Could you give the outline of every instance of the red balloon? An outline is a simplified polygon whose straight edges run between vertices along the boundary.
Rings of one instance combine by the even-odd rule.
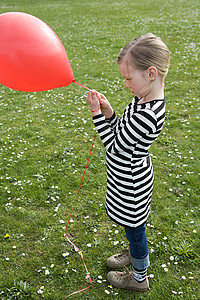
[[[48,25],[38,18],[28,14],[19,12],[9,12],[0,15],[0,83],[12,89],[25,92],[35,92],[48,90],[69,85],[73,79],[73,72],[69,62],[67,54],[63,45],[58,37],[52,29]]]

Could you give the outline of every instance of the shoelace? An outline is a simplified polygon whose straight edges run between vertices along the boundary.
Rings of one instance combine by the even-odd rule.
[[[116,272],[116,279],[122,281],[122,285],[125,285],[129,283],[132,277],[132,272],[128,272],[130,271],[126,268],[123,269],[125,269],[123,273],[120,273]]]
[[[129,250],[128,249],[124,249],[123,251],[116,255],[114,257],[119,260],[122,260],[125,255],[128,256],[128,252]]]

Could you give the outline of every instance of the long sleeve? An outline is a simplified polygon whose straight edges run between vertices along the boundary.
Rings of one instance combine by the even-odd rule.
[[[106,119],[107,122],[110,126],[112,130],[114,130],[118,124],[119,122],[119,118],[116,116],[115,111],[112,116],[110,117],[112,118]]]
[[[103,114],[94,117],[93,120],[98,132],[105,147],[107,151],[111,153],[127,152],[131,151],[132,153],[137,143],[143,141],[145,144],[145,136],[148,140],[149,135],[154,133],[157,129],[157,119],[155,114],[152,110],[148,109],[142,109],[132,115],[126,122],[122,118],[119,120],[114,113],[110,120],[110,125],[108,122],[108,118],[105,123],[105,118]]]

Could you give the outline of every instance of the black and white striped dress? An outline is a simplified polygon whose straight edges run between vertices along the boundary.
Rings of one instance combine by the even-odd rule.
[[[106,149],[107,169],[107,183],[106,210],[109,217],[117,223],[126,227],[137,227],[145,223],[148,217],[150,209],[150,204],[153,187],[153,179],[154,181],[153,169],[148,150],[153,142],[158,136],[162,129],[165,117],[165,106],[164,99],[147,102],[143,104],[138,104],[139,99],[135,97],[132,102],[128,105],[120,119],[114,114],[110,119],[106,119],[102,113],[92,118],[97,130]]]

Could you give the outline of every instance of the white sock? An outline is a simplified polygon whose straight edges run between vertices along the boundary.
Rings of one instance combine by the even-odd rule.
[[[133,276],[136,281],[140,283],[144,281],[146,279],[147,273],[147,269],[141,270],[140,270],[133,268]]]

